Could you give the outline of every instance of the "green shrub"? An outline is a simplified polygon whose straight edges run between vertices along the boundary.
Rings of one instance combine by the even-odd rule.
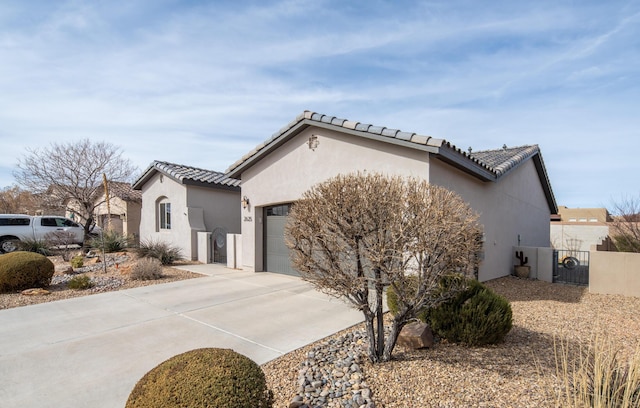
[[[467,290],[461,292],[451,300],[427,312],[427,319],[434,333],[451,342],[461,343],[472,346],[500,343],[512,327],[512,310],[508,301],[474,279],[469,279]]]
[[[102,234],[93,238],[89,242],[89,247],[96,249],[103,250],[108,253],[117,252],[122,251],[127,248],[128,244],[128,240],[126,236],[117,232],[113,231],[104,231]]]
[[[131,269],[131,278],[135,280],[154,280],[162,278],[163,276],[162,264],[158,259],[154,258],[145,257],[139,259],[135,265]]]
[[[170,358],[149,371],[135,386],[128,398],[125,408],[223,407],[244,408],[271,408],[273,401],[272,393],[267,388],[264,374],[259,366],[250,359],[229,349],[205,348],[190,351]]]
[[[393,286],[389,286],[386,293],[387,295],[387,305],[390,311],[393,315],[397,314],[399,309],[398,300],[398,296],[396,292],[393,288]],[[405,282],[406,286],[406,290],[417,290],[418,280],[418,276],[407,276]],[[426,308],[417,314],[417,318],[424,322],[426,318]]]
[[[33,252],[18,251],[0,255],[0,292],[5,292],[26,289],[36,287],[46,287],[50,285],[55,268],[53,263],[46,256]]]
[[[84,258],[82,255],[76,255],[78,256],[74,256],[70,261],[72,268],[80,268],[83,266]]]
[[[51,251],[47,242],[43,240],[29,239],[24,239],[18,242],[18,250],[24,251],[38,253],[45,256],[51,256]]]
[[[451,290],[454,283],[460,283],[467,279],[462,274],[452,274],[448,275],[443,275],[439,282],[440,290],[434,294],[435,297],[439,297],[442,291],[446,291]],[[392,314],[397,314],[399,309],[397,294],[392,286],[387,287],[387,306]],[[405,292],[415,292],[419,283],[418,276],[406,276],[404,281],[405,289],[404,287]],[[428,308],[424,308],[418,312],[416,317],[425,323],[427,320]]]
[[[164,265],[169,265],[179,260],[183,259],[180,249],[165,242],[151,240],[141,241],[139,247],[135,250],[140,257],[145,257],[156,258]]]
[[[94,286],[93,282],[91,280],[88,276],[84,275],[77,275],[72,278],[68,281],[67,286],[71,289],[79,290],[83,290],[88,289]]]

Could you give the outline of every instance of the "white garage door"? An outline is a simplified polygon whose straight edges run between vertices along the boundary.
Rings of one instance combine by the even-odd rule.
[[[264,241],[265,245],[264,252],[265,260],[264,258],[265,270],[271,272],[299,276],[299,273],[291,267],[289,256],[289,250],[285,244],[284,237],[284,231],[291,204],[284,204],[276,206],[265,207],[264,213],[265,227],[264,229],[265,233]]]

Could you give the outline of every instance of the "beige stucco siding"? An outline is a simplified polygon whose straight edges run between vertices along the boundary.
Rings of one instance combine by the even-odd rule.
[[[484,281],[511,274],[515,256],[511,253],[514,246],[522,246],[545,247],[549,246],[549,208],[534,165],[530,160],[501,178],[498,182],[483,182],[464,173],[438,160],[432,160],[430,168],[430,182],[456,191],[480,216],[479,220],[485,230],[484,259],[480,267],[479,278]]]
[[[609,236],[609,226],[604,223],[596,223],[555,222],[550,224],[550,233],[551,245],[557,249],[583,251],[587,251],[591,250],[593,246],[601,245],[604,240]]]
[[[110,214],[120,215],[122,226],[122,233],[127,236],[139,236],[140,231],[139,229],[141,214],[141,203],[130,201],[125,201],[118,197],[111,197],[109,205],[110,209]],[[95,213],[98,217],[109,213],[106,202],[101,202],[101,204],[95,208]],[[98,201],[104,201],[105,199],[104,194]]]
[[[206,231],[211,232],[218,227],[224,228],[230,233],[238,233],[240,229],[240,192],[181,184],[167,176],[156,173],[151,179],[142,186],[143,207],[141,216],[140,229],[141,240],[150,240],[167,242],[181,249],[182,255],[188,259],[194,260],[198,259],[198,252],[197,233]],[[164,197],[171,203],[171,230],[158,229],[157,202]]]
[[[240,192],[219,189],[215,189],[193,186],[188,186],[187,191],[187,206],[190,210],[191,218],[191,225],[192,229],[190,234],[193,254],[197,254],[197,232],[202,231],[213,232],[215,228],[222,228],[226,230],[226,233],[240,233],[240,227],[241,205]]]
[[[242,195],[248,197],[251,205],[248,209],[242,211],[242,224],[243,270],[263,271],[263,229],[262,208],[275,204],[293,202],[312,186],[337,175],[358,171],[366,171],[428,178],[429,168],[428,154],[417,150],[318,128],[310,127],[278,148],[255,165],[242,173]],[[307,142],[312,134],[318,136],[318,146],[315,151],[310,149]]]
[[[191,232],[186,211],[186,190],[184,186],[168,177],[157,173],[142,186],[142,199],[144,203],[141,216],[140,235],[141,241],[147,240],[160,241],[168,243],[181,249],[182,255],[188,259],[193,259],[192,248],[189,239]],[[156,212],[157,202],[162,197],[166,197],[171,204],[171,230],[159,230],[157,216]]]

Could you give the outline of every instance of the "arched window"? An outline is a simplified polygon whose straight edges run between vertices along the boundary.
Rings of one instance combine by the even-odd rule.
[[[157,224],[159,230],[166,230],[171,229],[171,221],[172,223],[171,214],[171,204],[167,197],[162,197],[157,200]]]

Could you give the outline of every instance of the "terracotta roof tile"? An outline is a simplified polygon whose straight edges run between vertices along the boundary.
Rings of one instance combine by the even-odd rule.
[[[136,202],[141,202],[142,198],[141,191],[133,189],[131,184],[122,182],[109,181],[108,184],[109,189],[109,193],[111,197],[117,197],[125,201]]]
[[[228,177],[225,173],[188,166],[161,161],[154,161],[134,184],[133,187],[139,190],[144,182],[149,179],[150,175],[156,171],[159,171],[173,178],[183,184],[190,184],[197,183],[205,186],[230,188],[240,190],[240,180],[234,178]]]

